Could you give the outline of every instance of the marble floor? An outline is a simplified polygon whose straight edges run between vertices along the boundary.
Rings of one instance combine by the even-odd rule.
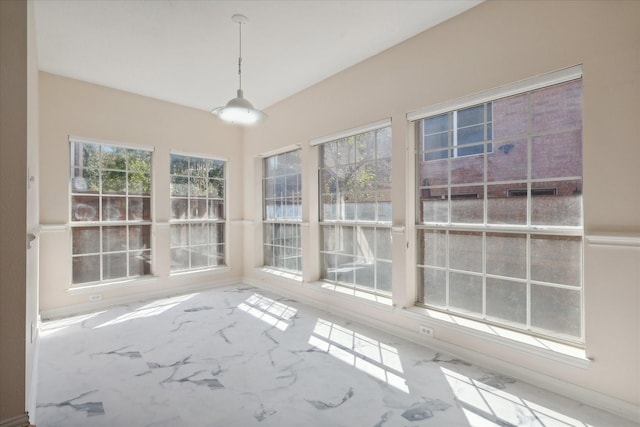
[[[536,426],[627,427],[635,424],[590,407],[452,357],[288,299],[251,287],[238,285],[141,303],[117,306],[104,311],[44,323],[41,334],[36,422],[38,426],[178,427],[183,426],[323,426],[404,427],[433,426]]]

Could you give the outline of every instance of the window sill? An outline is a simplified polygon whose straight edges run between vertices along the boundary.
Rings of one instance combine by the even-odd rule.
[[[231,267],[225,266],[220,267],[216,267],[203,269],[191,270],[180,271],[172,273],[170,273],[170,279],[178,279],[187,276],[191,277],[196,276],[200,276],[209,275],[213,273],[217,274],[222,273],[229,272],[232,270]]]
[[[148,285],[157,282],[158,276],[149,275],[137,278],[93,284],[82,286],[81,285],[73,286],[73,285],[66,291],[68,295],[78,295],[89,294],[109,290],[122,288],[135,287],[143,285]]]
[[[393,305],[391,297],[387,297],[366,292],[356,289],[346,287],[326,282],[314,282],[310,284],[312,289],[334,295],[338,294],[341,298],[346,296],[351,301],[369,304],[379,308],[384,308],[390,311],[393,309]]]
[[[265,267],[256,268],[258,271],[283,278],[301,283],[302,281],[302,274],[294,272],[265,266]]]
[[[583,369],[588,368],[592,361],[587,357],[584,349],[533,336],[523,333],[465,318],[420,307],[410,307],[401,311],[408,317],[423,321],[427,319],[434,325],[446,326],[458,332],[472,336],[476,338],[480,337],[495,344],[521,351]]]

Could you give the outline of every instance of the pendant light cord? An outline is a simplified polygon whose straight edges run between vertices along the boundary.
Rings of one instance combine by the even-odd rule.
[[[241,73],[242,53],[242,22],[238,22],[239,26],[239,53],[238,64],[239,84],[239,89],[242,90],[242,78]]]

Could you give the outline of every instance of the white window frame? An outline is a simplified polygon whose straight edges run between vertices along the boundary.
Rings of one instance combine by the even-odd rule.
[[[267,207],[267,193],[266,186],[270,180],[284,175],[267,175],[268,171],[267,162],[271,159],[281,156],[290,155],[295,152],[298,157],[299,163],[297,177],[297,196],[301,201],[302,193],[302,176],[301,172],[302,164],[302,152],[301,147],[289,150],[269,155],[263,156],[262,161],[263,172],[262,177],[263,235],[263,258],[265,267],[292,272],[298,274],[302,274],[302,250],[301,239],[302,207],[300,203],[298,215],[294,218],[288,217],[277,217],[269,218]],[[294,230],[295,237],[295,245],[276,245],[270,237],[268,230],[277,227]],[[275,248],[279,248],[285,253],[288,251],[297,253],[294,257],[283,255],[284,265],[278,265],[274,262],[268,263],[268,251],[271,251],[271,260],[275,260]],[[296,268],[287,268],[287,260],[295,259]],[[285,193],[284,198],[289,198],[292,196]],[[275,200],[274,197],[268,200]],[[291,174],[283,176],[293,176]],[[295,193],[292,197],[296,197]]]
[[[486,277],[501,279],[501,276],[492,276],[485,271],[486,239],[488,234],[497,233],[508,233],[526,236],[526,248],[527,278],[521,281],[527,284],[527,327],[529,327],[531,312],[530,287],[537,284],[555,288],[576,290],[576,287],[531,280],[529,271],[531,260],[531,240],[537,236],[555,236],[579,239],[580,245],[580,290],[580,332],[579,337],[543,333],[511,325],[507,322],[495,322],[472,315],[467,316],[472,319],[537,336],[555,340],[580,347],[584,347],[584,281],[582,275],[584,260],[582,249],[584,245],[584,228],[582,224],[578,226],[569,226],[531,225],[531,209],[527,207],[527,223],[523,225],[509,224],[505,226],[487,223],[487,208],[485,203],[483,224],[457,224],[451,222],[451,208],[446,222],[420,222],[420,198],[421,188],[419,163],[416,167],[416,191],[414,195],[417,199],[415,215],[416,219],[416,238],[418,242],[422,231],[445,232],[447,237],[446,264],[445,271],[450,271],[448,240],[449,232],[476,232],[482,237],[482,250],[483,266],[478,275],[483,277],[483,288]],[[429,107],[407,114],[407,118],[417,128],[421,127],[420,121],[425,118],[459,110],[471,106],[525,93],[582,78],[582,66],[575,66],[552,73],[546,74],[467,97]],[[416,132],[420,137],[416,142],[415,158],[420,159],[419,155],[422,150],[423,161],[427,161],[424,154],[423,132]],[[463,313],[433,306],[417,303],[416,306],[422,306],[431,310],[441,311],[461,317],[468,317]],[[530,193],[534,183],[551,181],[549,178],[533,179],[528,175],[526,186]],[[483,290],[482,305],[484,314],[486,311],[486,295]],[[564,177],[556,181],[569,181],[580,177]],[[451,188],[456,186],[449,183],[447,200],[451,198]],[[486,178],[483,184],[485,195],[487,194],[487,183]],[[417,263],[417,269],[428,267]],[[447,299],[449,289],[447,278]],[[418,262],[421,257],[416,253]],[[416,245],[416,251],[421,249]],[[415,286],[422,286],[419,282]]]
[[[153,219],[153,149],[148,147],[94,139],[84,138],[70,135],[68,139],[69,143],[70,178],[69,183],[69,217],[68,221],[70,225],[72,238],[71,268],[72,274],[71,288],[75,289],[103,284],[114,283],[153,275],[153,244],[152,229]],[[74,192],[74,168],[86,169],[86,167],[74,164],[74,154],[72,148],[74,144],[85,144],[97,146],[101,154],[103,147],[149,152],[150,156],[149,185],[149,195],[128,194],[128,179],[126,186],[125,194],[112,196],[125,199],[125,220],[107,220],[102,218],[103,212],[103,200],[105,196],[101,178],[98,191],[95,195],[98,199],[98,220],[83,221],[74,219],[73,208],[73,196],[85,197],[95,196],[92,193]],[[73,259],[89,256],[99,256],[99,280],[74,283],[73,278]],[[76,230],[95,227],[99,228],[99,248],[97,252],[78,254],[73,254],[73,235]],[[115,251],[105,251],[103,245],[104,227],[126,227],[126,249]],[[126,275],[112,278],[104,278],[104,255],[110,254],[124,254],[126,258]],[[135,220],[129,219],[129,198],[149,199],[149,219]],[[130,227],[140,226],[149,228],[149,248],[130,248]],[[149,274],[131,274],[130,267],[130,258],[134,253],[143,257],[149,265]],[[100,163],[98,169],[100,178],[104,169]],[[127,177],[130,171],[128,164],[124,171]]]
[[[354,243],[355,248],[358,233],[362,233],[363,228],[373,229],[374,235],[374,254],[377,246],[377,232],[381,230],[388,232],[390,241],[392,226],[392,220],[378,220],[379,211],[376,201],[376,220],[367,220],[357,219],[353,220],[335,219],[326,219],[324,216],[322,184],[323,154],[322,145],[331,142],[386,128],[391,129],[391,119],[388,118],[339,132],[309,141],[311,146],[321,146],[318,165],[319,181],[318,201],[320,233],[319,250],[321,257],[332,255],[335,251],[326,250],[323,246],[324,238],[324,233],[333,233],[340,236],[344,232],[343,227],[353,227]],[[355,272],[353,281],[349,283],[330,279],[331,278],[324,277],[321,270],[320,281],[340,287],[388,298],[392,295],[392,291],[379,290],[377,271],[374,275],[373,287],[368,287],[357,284]],[[391,271],[391,259],[379,259],[376,253],[374,262],[388,263]],[[346,254],[352,256],[355,260],[356,254]],[[387,285],[392,286],[392,281]]]
[[[174,199],[187,199],[187,213],[191,212],[191,203],[192,199],[202,199],[206,200],[207,208],[207,213],[209,210],[209,201],[222,201],[223,207],[220,218],[212,218],[208,213],[206,218],[185,218],[177,219],[172,217],[169,221],[170,235],[173,231],[172,228],[179,226],[187,226],[188,232],[187,231],[188,244],[175,246],[171,241],[169,251],[181,249],[189,252],[189,266],[186,268],[176,269],[170,268],[170,274],[174,275],[197,271],[202,271],[220,269],[226,268],[227,254],[227,177],[227,168],[228,164],[227,159],[199,154],[171,151],[169,159],[170,166],[174,156],[187,158],[190,162],[192,159],[220,162],[223,168],[222,187],[223,194],[222,198],[207,196],[203,198],[192,197],[190,184],[187,195],[173,195],[170,190],[169,199],[170,205]],[[191,241],[191,228],[199,225],[216,226],[221,226],[223,237],[222,241],[212,242],[209,240],[212,233],[208,232],[206,244],[193,244]],[[210,247],[215,245],[223,249],[216,253],[222,258],[222,262],[210,263],[206,265],[192,266],[192,249],[199,247]],[[170,186],[173,177],[179,176],[183,178],[191,178],[191,175],[181,175],[172,174],[169,169],[169,174]],[[213,258],[209,253],[209,261]]]

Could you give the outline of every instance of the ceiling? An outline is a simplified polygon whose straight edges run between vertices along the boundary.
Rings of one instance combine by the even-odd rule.
[[[35,15],[39,68],[44,71],[208,111],[235,97],[238,86],[238,26],[230,17],[238,12],[248,17],[248,23],[242,27],[242,84],[245,95],[257,108],[263,109],[318,82],[479,4],[482,0],[313,1],[309,0],[285,1],[144,0],[35,0]]]

